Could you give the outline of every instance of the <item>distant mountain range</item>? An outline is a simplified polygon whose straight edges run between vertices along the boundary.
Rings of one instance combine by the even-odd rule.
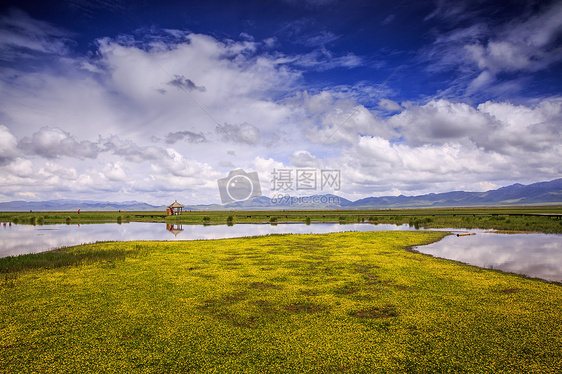
[[[156,206],[145,203],[135,201],[117,202],[104,202],[85,200],[80,200],[58,199],[59,200],[40,201],[34,202],[20,201],[16,201],[0,203],[0,211],[8,212],[15,211],[76,211],[80,209],[83,211],[117,211],[121,210],[136,211],[154,211],[161,210],[165,211],[166,206]]]
[[[360,209],[371,208],[410,208],[433,207],[453,207],[476,206],[513,206],[562,203],[562,178],[547,182],[541,182],[528,185],[516,184],[494,190],[483,192],[470,192],[458,191],[442,193],[437,194],[433,193],[425,195],[411,196],[372,197],[358,200],[346,206],[346,208]]]
[[[528,185],[516,184],[484,192],[472,192],[456,191],[437,194],[433,193],[415,196],[397,196],[369,197],[355,201],[351,201],[335,195],[318,195],[273,199],[263,196],[256,197],[252,199],[224,205],[217,204],[205,205],[186,205],[184,210],[202,211],[207,210],[258,210],[291,209],[383,209],[410,208],[441,207],[494,206],[510,206],[552,204],[562,204],[562,178],[547,182],[541,182]],[[62,199],[37,202],[16,201],[0,203],[0,211],[74,211],[80,209],[84,211],[165,211],[166,205],[158,206],[136,201],[118,202],[106,202]]]

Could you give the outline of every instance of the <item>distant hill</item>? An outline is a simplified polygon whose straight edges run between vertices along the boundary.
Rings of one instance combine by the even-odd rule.
[[[546,204],[562,204],[562,178],[551,181],[535,183],[529,185],[515,184],[497,189],[484,192],[472,192],[456,191],[437,194],[433,193],[415,196],[389,196],[364,198],[353,202],[344,198],[329,194],[273,199],[263,196],[256,197],[252,199],[224,205],[217,204],[203,205],[186,205],[184,210],[204,211],[225,210],[324,209],[376,209],[444,207],[483,206],[512,206]],[[165,211],[166,205],[156,206],[141,202],[134,201],[122,202],[105,202],[62,199],[38,202],[17,201],[0,203],[0,211],[74,211],[80,209],[84,211],[116,211],[120,210],[137,211]]]
[[[106,202],[79,200],[60,199],[54,200],[34,202],[16,201],[0,203],[0,211],[27,211],[31,210],[36,211],[76,211],[80,209],[83,211],[117,211],[121,210],[138,211],[161,211],[166,209],[166,206],[155,206],[140,202],[135,201],[121,202]]]
[[[470,192],[458,191],[435,194],[433,193],[425,195],[411,196],[400,195],[395,197],[391,196],[383,197],[372,197],[358,200],[348,205],[347,208],[359,209],[396,208],[446,207],[475,206],[511,206],[562,203],[562,178],[547,182],[541,182],[528,185],[516,184],[494,190],[483,192]]]
[[[270,198],[263,196],[256,197],[252,199],[234,203],[227,204],[222,208],[247,210],[266,209],[337,209],[348,205],[352,202],[342,197],[331,194],[326,194],[324,195],[318,195],[294,197]]]

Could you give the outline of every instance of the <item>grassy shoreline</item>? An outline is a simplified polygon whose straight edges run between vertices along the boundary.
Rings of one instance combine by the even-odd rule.
[[[160,222],[187,224],[261,223],[277,223],[294,222],[307,223],[330,222],[353,223],[357,222],[407,224],[418,227],[433,228],[472,228],[527,232],[562,233],[562,206],[545,206],[543,207],[469,208],[411,209],[385,210],[319,210],[253,211],[198,211],[186,212],[179,216],[165,216],[163,212],[83,212],[79,214],[75,212],[0,212],[0,222],[10,222],[18,224],[80,224],[95,223]]]
[[[0,333],[0,372],[98,372],[291,373],[482,372],[556,373],[562,371],[562,310],[562,286],[409,252],[406,248],[439,240],[446,232],[373,232],[312,235],[285,235],[205,241],[100,243],[66,248],[59,251],[77,260],[50,267],[29,267],[16,272],[0,286]]]

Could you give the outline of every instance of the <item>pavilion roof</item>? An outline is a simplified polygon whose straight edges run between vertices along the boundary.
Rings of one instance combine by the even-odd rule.
[[[170,208],[182,208],[185,207],[176,201],[178,200],[175,200],[172,204],[167,207]]]

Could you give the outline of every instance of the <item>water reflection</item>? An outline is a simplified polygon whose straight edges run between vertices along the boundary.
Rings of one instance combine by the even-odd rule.
[[[176,238],[178,234],[183,231],[183,225],[181,224],[166,224],[166,230],[170,232],[176,236]]]
[[[36,253],[64,246],[70,246],[101,241],[190,240],[215,239],[273,234],[291,234],[324,233],[350,231],[366,231],[411,230],[407,225],[398,225],[382,224],[378,225],[364,224],[313,224],[309,225],[299,224],[282,224],[274,225],[264,224],[198,225],[166,224],[143,222],[134,222],[121,224],[47,225],[42,226],[16,225],[3,227],[0,231],[0,257],[31,253]]]
[[[53,225],[36,226],[26,225],[3,225],[0,229],[0,257],[42,252],[55,248],[102,241],[144,241],[217,239],[274,234],[315,234],[351,231],[410,231],[416,229],[407,225],[381,224],[377,225],[360,223],[352,224],[332,224],[313,223],[309,225],[301,224],[276,224],[195,225],[167,224],[140,222],[121,224]],[[436,243],[416,248],[420,252],[484,267],[519,273],[554,281],[562,281],[562,235],[528,234],[520,234],[510,235],[489,233],[481,230],[470,230],[478,235],[458,237],[451,235]],[[466,230],[445,229],[449,231],[466,232]]]
[[[438,242],[414,248],[419,252],[462,262],[481,267],[498,269],[504,271],[518,273],[553,281],[562,281],[562,235],[530,234],[497,234],[479,231],[477,235],[458,237],[454,235],[449,236]]]

